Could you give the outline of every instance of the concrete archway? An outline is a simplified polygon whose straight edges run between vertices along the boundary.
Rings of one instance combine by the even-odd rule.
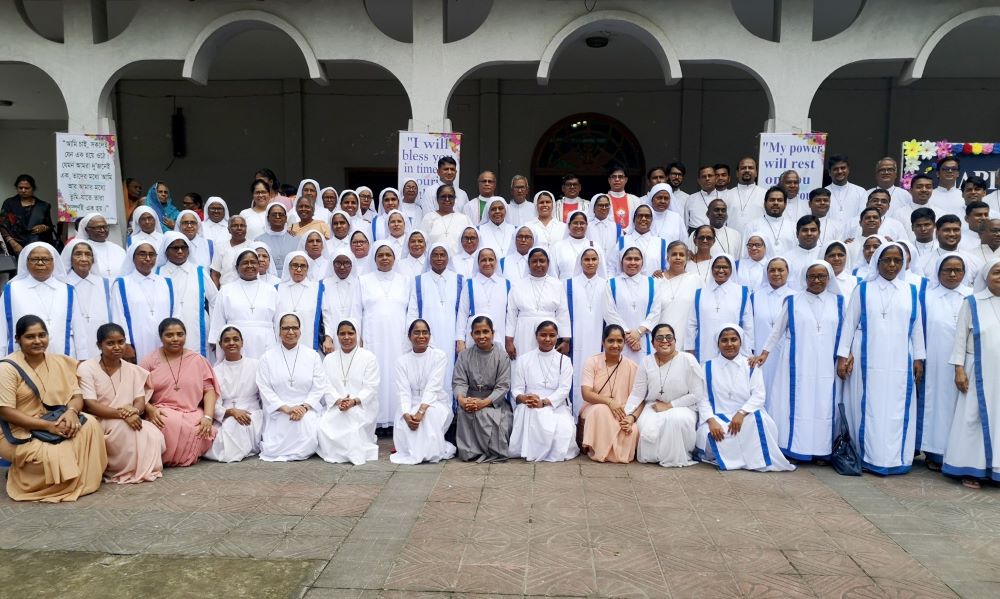
[[[219,49],[234,36],[253,29],[270,28],[278,29],[287,35],[299,49],[306,63],[310,79],[319,84],[326,85],[328,80],[324,70],[311,46],[300,31],[283,19],[267,12],[251,10],[230,13],[215,20],[204,28],[195,39],[184,61],[181,76],[200,84],[206,84],[210,67]]]
[[[662,70],[666,85],[675,84],[681,77],[681,66],[674,47],[662,29],[644,17],[628,11],[606,10],[592,12],[577,18],[561,29],[549,42],[541,56],[536,76],[538,83],[545,86],[548,82],[553,64],[568,42],[578,39],[588,34],[603,30],[618,31],[641,41],[655,56]]]
[[[923,77],[931,55],[940,42],[951,32],[962,25],[977,19],[989,17],[1000,17],[1000,6],[990,6],[968,11],[960,14],[947,21],[935,30],[923,44],[915,57],[907,66],[900,78],[900,83],[905,86]]]

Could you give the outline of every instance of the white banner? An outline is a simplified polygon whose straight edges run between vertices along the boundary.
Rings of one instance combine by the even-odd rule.
[[[420,189],[439,184],[440,179],[437,174],[437,161],[444,156],[452,156],[460,166],[461,133],[399,131],[398,179],[398,189],[402,192],[403,181],[410,178],[416,179]],[[456,182],[460,179],[456,176]]]
[[[810,132],[812,133],[760,133],[759,168],[759,184],[765,188],[778,185],[782,173],[788,170],[794,170],[799,175],[800,183],[798,199],[806,201],[811,190],[822,186],[824,168],[827,133]]]
[[[117,139],[115,135],[57,133],[56,144],[57,184],[57,199],[59,222],[71,222],[87,213],[96,212],[102,214],[109,224],[117,224],[118,194],[122,191],[118,173]]]

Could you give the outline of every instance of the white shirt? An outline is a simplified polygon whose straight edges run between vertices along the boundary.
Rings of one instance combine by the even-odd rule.
[[[940,217],[947,213],[957,216],[964,221],[965,211],[965,204],[961,191],[957,185],[949,190],[939,186],[934,189],[928,204],[935,212],[936,217]]]
[[[738,230],[746,230],[749,224],[765,216],[764,203],[766,193],[765,189],[754,183],[750,185],[738,184],[735,188],[728,190],[723,198],[727,201],[729,225]]]

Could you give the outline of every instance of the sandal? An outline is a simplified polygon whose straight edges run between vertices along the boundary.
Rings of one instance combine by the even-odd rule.
[[[941,470],[941,464],[935,462],[927,461],[926,463],[926,467],[930,470],[934,472],[940,472]]]
[[[962,478],[962,485],[967,488],[977,490],[981,489],[981,485],[979,481],[975,479],[971,478]]]

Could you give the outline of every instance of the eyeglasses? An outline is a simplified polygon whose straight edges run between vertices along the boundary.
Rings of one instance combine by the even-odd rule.
[[[463,236],[462,241],[465,242],[474,242],[478,241],[478,237],[474,236]]]
[[[84,229],[91,231],[108,231],[110,226],[106,225],[89,225]]]
[[[280,328],[281,332],[296,332],[300,330],[300,326],[281,326]]]
[[[529,241],[533,240],[533,236],[531,235],[516,235],[516,240],[523,241]]]
[[[172,245],[167,247],[168,250],[175,251],[184,251],[188,250],[188,249],[187,245],[180,245],[176,246]]]
[[[674,342],[676,338],[672,335],[657,335],[653,338],[655,342]]]
[[[455,200],[457,196],[450,194],[444,194],[446,195],[442,195],[438,196],[438,200]]]
[[[806,278],[810,281],[815,281],[817,282],[822,281],[826,281],[830,278],[828,274],[807,274]]]
[[[626,175],[622,174],[614,174],[609,176],[609,179],[615,180],[626,179]]]
[[[888,167],[886,168],[881,168],[877,169],[877,172],[881,174],[886,174],[896,172],[897,169],[894,167]]]
[[[581,183],[577,182],[567,182],[562,185],[565,187],[579,187]]]
[[[745,245],[750,249],[757,249],[764,248],[765,244],[757,242],[749,242]]]
[[[644,214],[638,214],[634,216],[635,220],[648,220],[652,219],[652,215]]]
[[[960,275],[965,273],[965,268],[943,268],[939,271],[942,273],[952,275]]]
[[[289,268],[295,270],[304,270],[308,268],[308,264],[293,263],[289,265]]]
[[[714,241],[716,237],[706,235],[696,236],[696,241]]]
[[[28,262],[38,265],[43,265],[48,264],[53,262],[53,259],[50,257],[38,257],[36,258],[28,258]]]
[[[959,171],[959,167],[954,167],[946,166],[939,169],[942,172],[955,172]]]
[[[155,259],[157,255],[155,252],[137,252],[133,255],[142,259]]]

